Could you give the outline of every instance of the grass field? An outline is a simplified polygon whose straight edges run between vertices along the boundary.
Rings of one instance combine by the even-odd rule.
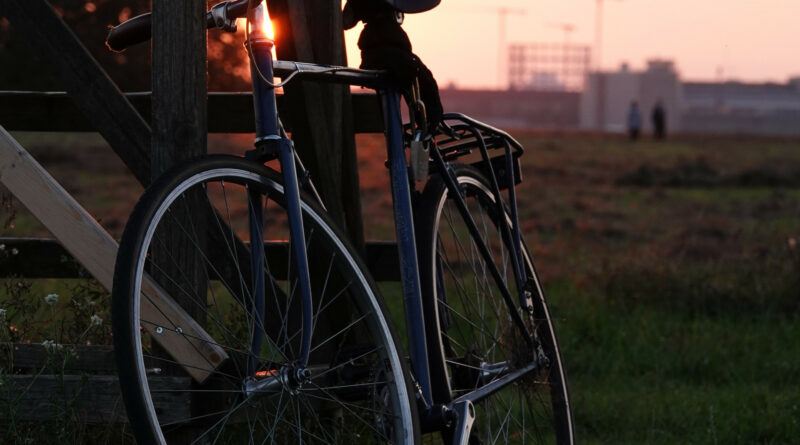
[[[721,443],[794,443],[800,433],[800,286],[800,141],[762,138],[684,137],[661,142],[643,141],[632,143],[619,137],[515,132],[527,151],[522,159],[524,180],[518,192],[525,234],[543,278],[556,320],[570,386],[578,436],[581,443]],[[98,138],[84,135],[43,137],[23,134],[20,139],[61,183],[117,237],[141,189]],[[393,235],[380,136],[359,136],[362,194],[368,238],[386,239]],[[14,221],[0,229],[0,237],[46,234],[17,204]],[[221,151],[247,144],[247,138],[211,137],[212,150]],[[10,208],[4,208],[0,221],[9,221]],[[0,308],[10,296],[0,293]]]
[[[799,141],[697,138],[634,144],[614,138],[522,136],[522,143],[529,148],[524,164],[528,179],[520,192],[527,230],[556,315],[569,377],[578,433],[583,443],[791,443],[800,434],[800,386],[796,383],[800,374],[800,324],[796,323],[800,307],[800,254],[794,241],[800,232],[800,145]]]

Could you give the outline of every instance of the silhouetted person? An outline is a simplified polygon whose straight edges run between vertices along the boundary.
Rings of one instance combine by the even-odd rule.
[[[664,139],[666,134],[666,113],[662,101],[659,99],[653,109],[651,117],[653,125],[654,131],[654,137],[659,140]]]
[[[632,101],[629,108],[627,116],[627,127],[629,136],[632,141],[637,140],[640,132],[642,120],[641,113],[639,109],[637,101]]]

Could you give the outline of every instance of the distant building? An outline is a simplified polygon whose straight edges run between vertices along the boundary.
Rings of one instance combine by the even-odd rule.
[[[681,127],[685,132],[787,135],[800,135],[800,78],[793,78],[787,84],[726,82],[722,83],[700,82],[684,82],[684,107],[681,117]]]
[[[520,128],[625,132],[627,113],[632,101],[638,102],[642,115],[642,131],[652,134],[651,111],[658,100],[663,102],[667,114],[667,133],[754,134],[800,136],[800,77],[791,78],[786,84],[727,82],[683,82],[672,60],[650,60],[644,70],[636,71],[623,64],[618,71],[588,73],[589,51],[584,45],[542,44],[516,44],[509,47],[509,90],[459,90],[452,86],[440,90],[445,111],[459,111],[496,126],[511,128]]]
[[[552,91],[581,91],[584,87],[585,78],[589,68],[590,58],[590,48],[586,45],[565,43],[537,43],[511,44],[508,48],[508,72],[510,88],[517,90],[526,90],[530,89]]]
[[[624,63],[618,72],[592,72],[587,78],[586,86],[581,96],[580,109],[580,125],[581,129],[617,132],[625,131],[627,111],[632,101],[637,101],[644,116],[642,129],[646,132],[652,131],[652,124],[649,118],[650,112],[657,101],[661,100],[667,110],[667,132],[681,131],[682,86],[679,76],[671,61],[659,60],[650,60],[646,71],[634,72]]]
[[[633,71],[624,63],[617,72],[590,73],[580,99],[580,129],[619,132],[625,131],[626,112],[632,100],[638,101],[644,117],[643,131],[652,132],[652,123],[649,118],[653,106],[657,100],[662,99],[667,112],[667,132],[699,133],[786,135],[800,135],[800,77],[791,79],[786,84],[729,82],[682,82],[671,60],[650,60],[645,71]]]
[[[567,130],[577,130],[579,125],[578,113],[581,93],[564,91],[508,90],[504,91],[492,90],[463,90],[452,88],[442,88],[440,94],[445,112],[459,112],[493,125],[506,128],[560,129]]]

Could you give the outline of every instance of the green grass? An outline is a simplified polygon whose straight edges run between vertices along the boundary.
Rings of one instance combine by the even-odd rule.
[[[528,149],[522,170],[529,172],[519,191],[527,211],[526,231],[551,301],[570,385],[577,433],[581,443],[721,443],[794,443],[800,434],[800,342],[800,326],[795,321],[800,313],[800,216],[800,189],[795,186],[766,186],[763,181],[800,170],[800,140],[692,138],[656,143],[632,144],[616,138],[569,137],[557,138],[522,134],[522,142]],[[667,171],[676,185],[643,186],[618,181],[647,164]],[[701,162],[716,174],[707,186],[698,186],[683,166]],[[766,173],[755,183],[732,181],[755,167]]]
[[[577,432],[584,443],[790,443],[800,430],[798,422],[800,387],[796,383],[800,374],[800,345],[795,341],[800,332],[800,327],[789,318],[763,314],[744,321],[739,314],[708,316],[691,316],[650,307],[629,308],[612,300],[603,305],[587,303],[588,294],[575,295],[570,305],[558,304],[560,338],[570,380]],[[553,300],[570,292],[552,292]]]

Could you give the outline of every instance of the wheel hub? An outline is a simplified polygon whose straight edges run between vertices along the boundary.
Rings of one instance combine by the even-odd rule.
[[[266,378],[258,379],[254,377],[248,377],[243,386],[243,391],[247,397],[253,397],[257,395],[264,395],[273,394],[285,391],[291,394],[296,394],[303,385],[311,380],[311,372],[308,368],[295,365],[284,365],[278,370],[272,370],[265,373]]]

